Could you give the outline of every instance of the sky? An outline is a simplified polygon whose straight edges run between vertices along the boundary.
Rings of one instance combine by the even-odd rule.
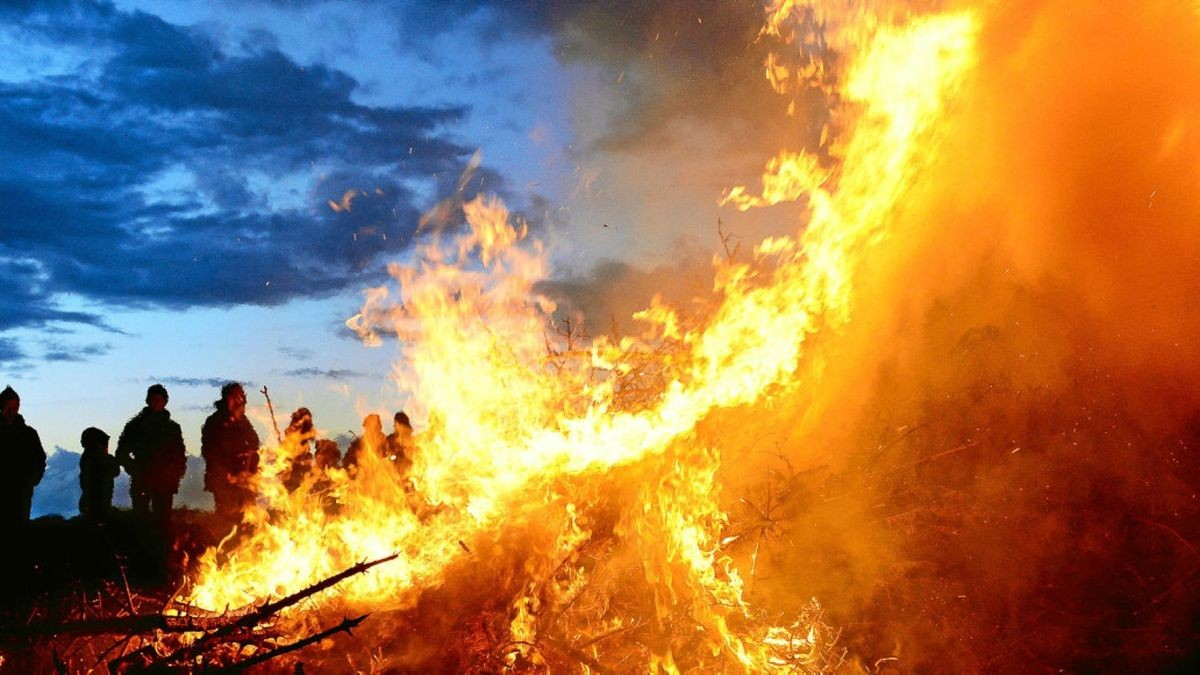
[[[261,437],[270,433],[260,388],[268,387],[281,423],[300,404],[312,408],[318,429],[331,438],[357,431],[366,412],[392,413],[420,394],[398,391],[387,376],[403,345],[365,348],[342,323],[361,306],[364,290],[386,280],[386,263],[410,255],[420,215],[451,194],[470,157],[479,150],[484,161],[462,198],[484,191],[500,195],[551,249],[557,276],[544,285],[607,317],[635,309],[656,277],[677,277],[681,260],[709,260],[718,222],[739,222],[716,206],[721,190],[736,177],[749,176],[774,149],[752,143],[762,84],[759,59],[750,48],[760,18],[755,2],[473,2],[323,1],[25,0],[0,4],[0,185],[0,380],[19,391],[26,422],[38,429],[47,452],[78,451],[80,431],[94,425],[116,438],[126,420],[141,408],[149,384],[165,384],[191,454],[199,454],[199,429],[225,381],[245,382]],[[66,487],[45,485],[35,496],[35,512],[63,512]],[[595,285],[631,290],[602,297]],[[331,208],[352,193],[351,209]],[[55,464],[68,474],[73,455]]]

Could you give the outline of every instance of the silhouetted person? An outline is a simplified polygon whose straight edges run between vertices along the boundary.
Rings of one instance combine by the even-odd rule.
[[[339,468],[339,461],[341,457],[340,449],[335,441],[328,439],[318,439],[315,444],[312,469],[312,493],[321,495],[321,503],[326,513],[332,514],[336,513],[339,507],[336,498],[331,492],[333,481],[329,475],[329,470]]]
[[[413,439],[413,428],[407,414],[403,411],[399,411],[393,417],[393,432],[387,436],[387,442],[389,458],[395,465],[401,475],[407,475],[412,466],[415,452],[415,445]]]
[[[311,412],[306,407],[301,407],[293,413],[289,424],[284,432],[283,451],[289,453],[289,467],[283,478],[284,487],[290,492],[296,490],[302,483],[313,467],[313,456],[309,445],[315,438],[315,430]]]
[[[144,408],[126,423],[117,444],[116,459],[130,476],[130,494],[134,512],[143,516],[151,515],[162,524],[169,524],[174,498],[186,469],[186,451],[180,425],[171,419],[170,413],[166,408],[169,398],[166,388],[159,383],[148,387]]]
[[[379,414],[370,414],[364,418],[363,424],[364,434],[353,441],[347,451],[343,461],[343,466],[348,469],[357,468],[365,452],[372,452],[379,456],[383,456],[387,451],[387,437],[383,434],[381,420]]]
[[[215,411],[206,420],[202,428],[201,452],[205,462],[205,489],[213,494],[217,516],[235,523],[239,522],[244,511],[255,499],[253,480],[258,471],[259,455],[259,439],[249,420],[245,416],[246,396],[241,384],[229,383],[221,388],[221,399],[214,403]]]
[[[32,497],[35,486],[39,483],[45,471],[46,457],[36,430],[26,424],[23,417],[19,414],[20,397],[9,385],[0,394],[0,529],[9,531],[28,522],[30,516]]]
[[[120,466],[116,458],[109,454],[109,435],[96,427],[90,427],[82,432],[81,441],[83,452],[80,458],[80,478],[81,496],[79,502],[79,509],[82,516],[89,521],[102,521],[107,519],[111,512],[115,478],[120,473]]]
[[[342,457],[337,442],[329,439],[321,439],[316,441],[316,447],[314,455],[314,471],[320,471],[324,472],[330,469],[338,468],[339,461]]]

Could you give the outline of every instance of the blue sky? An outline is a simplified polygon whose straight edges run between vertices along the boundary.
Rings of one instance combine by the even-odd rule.
[[[219,381],[238,378],[273,387],[280,408],[311,404],[331,431],[345,431],[363,408],[396,403],[385,378],[394,350],[366,350],[338,327],[359,303],[360,290],[380,280],[385,260],[405,253],[421,212],[449,190],[471,153],[482,148],[491,185],[521,206],[537,194],[553,197],[558,177],[542,171],[561,152],[567,125],[562,107],[538,105],[537,98],[565,99],[565,74],[551,53],[551,38],[519,16],[504,17],[490,8],[343,2],[320,3],[60,2],[7,3],[0,11],[0,44],[9,56],[0,67],[0,195],[8,205],[0,219],[0,273],[8,290],[0,304],[0,359],[5,379],[21,391],[26,418],[40,429],[46,447],[76,448],[79,430],[93,423],[114,433],[139,406],[147,384],[162,380],[172,391],[171,406],[193,445]],[[326,205],[353,188],[364,192],[347,214]],[[523,39],[501,40],[491,33],[500,20]]]
[[[750,224],[715,206],[722,187],[753,177],[777,141],[755,142],[770,100],[752,44],[759,18],[753,2],[517,2],[31,0],[0,3],[0,199],[0,377],[21,392],[23,413],[48,448],[77,449],[80,430],[97,425],[115,437],[154,381],[166,384],[191,453],[198,453],[199,428],[223,380],[270,386],[280,417],[301,404],[313,408],[317,425],[331,437],[358,428],[364,412],[390,412],[410,400],[386,378],[398,345],[368,350],[341,326],[358,308],[362,290],[383,280],[386,262],[408,254],[420,214],[450,193],[472,153],[481,149],[485,163],[466,192],[499,192],[552,248],[558,277],[545,288],[574,297],[606,325],[666,278],[680,279],[680,267],[712,255],[718,217],[750,237],[775,225]],[[349,190],[361,191],[349,213],[328,207]],[[625,290],[597,294],[597,284]]]

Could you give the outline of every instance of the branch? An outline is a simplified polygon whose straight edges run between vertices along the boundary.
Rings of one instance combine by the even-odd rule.
[[[187,661],[199,654],[216,641],[239,630],[252,628],[279,612],[339,583],[348,578],[365,572],[374,567],[398,558],[399,552],[370,562],[361,562],[339,573],[329,577],[291,595],[274,602],[268,602],[230,623],[220,627],[198,639],[194,643],[160,659],[150,667],[165,666],[174,662]]]
[[[263,653],[233,664],[220,670],[236,671],[240,672],[252,666],[257,665],[291,652],[298,651],[331,636],[343,631],[350,635],[353,629],[363,622],[370,614],[366,614],[353,619],[347,618],[337,625],[324,631],[310,636],[288,645]]]
[[[278,443],[282,443],[283,438],[278,425],[272,403],[269,395],[267,386],[264,385],[261,391],[266,400],[271,419]]]

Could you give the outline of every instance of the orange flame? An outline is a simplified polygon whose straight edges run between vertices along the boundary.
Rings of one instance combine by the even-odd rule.
[[[394,288],[372,290],[362,312],[347,323],[374,344],[384,329],[407,337],[395,371],[403,389],[412,391],[429,417],[411,473],[418,501],[378,452],[365,452],[355,478],[336,468],[327,473],[340,510],[327,514],[321,494],[304,488],[289,495],[278,479],[291,448],[267,448],[261,505],[247,515],[249,532],[204,555],[189,601],[215,610],[295,590],[363,559],[400,552],[399,559],[337,587],[340,601],[382,609],[409,609],[425,591],[443,584],[448,568],[476,543],[530,515],[553,519],[554,538],[527,553],[530,570],[556,559],[589,534],[580,514],[589,504],[571,502],[553,484],[562,479],[586,481],[622,466],[646,465],[639,498],[621,533],[635,543],[659,608],[681,597],[707,598],[692,611],[709,648],[754,671],[777,667],[780,650],[795,655],[811,647],[812,633],[774,628],[765,633],[739,634],[730,619],[749,615],[740,573],[720,549],[724,515],[717,506],[719,451],[696,443],[696,428],[713,410],[755,403],[778,387],[798,387],[812,381],[801,357],[807,334],[836,330],[853,317],[853,277],[874,246],[889,236],[889,220],[938,140],[938,115],[972,65],[977,18],[963,11],[874,26],[861,51],[850,53],[841,91],[850,117],[845,138],[834,150],[839,169],[825,171],[812,156],[783,152],[768,165],[761,197],[735,187],[724,200],[745,209],[806,196],[812,216],[798,236],[768,239],[755,248],[753,264],[718,264],[713,287],[721,303],[701,325],[689,326],[667,307],[656,305],[638,315],[651,328],[643,338],[595,339],[587,359],[567,359],[551,368],[545,358],[554,305],[534,292],[535,284],[551,275],[546,252],[496,199],[479,198],[462,207],[468,228],[445,245],[435,236],[412,265],[393,264]],[[619,382],[631,354],[658,360],[667,376],[659,390],[632,402],[621,397]],[[532,593],[513,599],[511,631],[515,640],[531,640],[539,602]],[[677,671],[676,657],[666,647],[652,655],[652,670]],[[766,30],[777,32],[794,2],[776,3]]]

